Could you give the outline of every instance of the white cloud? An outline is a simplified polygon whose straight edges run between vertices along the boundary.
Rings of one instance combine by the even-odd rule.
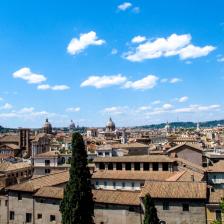
[[[172,84],[173,84],[183,81],[179,78],[172,78],[169,82]]]
[[[3,99],[4,98],[0,97],[0,101],[3,101]]]
[[[138,35],[138,36],[133,37],[131,41],[133,43],[140,43],[145,41],[147,39],[145,38],[147,37],[143,36]]]
[[[184,113],[203,112],[208,111],[219,110],[221,106],[222,105],[210,105],[206,106],[200,105],[191,105],[188,107],[175,109],[173,112],[178,113]]]
[[[224,57],[221,57],[216,60],[219,62],[224,62]]]
[[[119,5],[118,4],[118,9],[122,11],[124,11],[133,6],[132,5],[130,2],[125,2],[123,3]]]
[[[128,107],[126,106],[120,107],[115,106],[111,107],[108,107],[103,109],[103,113],[113,114],[114,115],[118,115],[123,114],[127,111]]]
[[[89,46],[93,45],[100,46],[98,45],[103,45],[105,42],[106,41],[102,39],[98,39],[96,32],[92,31],[91,31],[88,33],[82,34],[81,33],[79,38],[73,38],[70,42],[67,47],[67,52],[72,55],[75,55],[80,53]]]
[[[142,106],[138,108],[137,111],[138,112],[146,111],[151,109],[153,107],[149,106]]]
[[[180,59],[185,60],[185,59],[194,58],[205,56],[207,55],[214,50],[215,50],[215,47],[209,45],[204,47],[198,47],[191,44],[191,35],[189,34],[177,35],[178,34],[173,34],[166,38],[158,38],[153,41],[148,40],[147,42],[138,45],[134,51],[132,50],[124,54],[124,57],[128,60],[134,62],[139,62],[148,59],[153,59],[163,57],[168,57],[172,56],[179,55]]]
[[[120,85],[124,83],[127,79],[126,77],[121,75],[122,74],[117,74],[119,75],[103,76],[92,76],[88,77],[88,79],[81,83],[81,87],[83,87],[92,86],[96,88],[102,88],[114,85]]]
[[[161,101],[159,100],[155,100],[157,101],[154,101],[153,100],[152,105],[156,105],[161,103]]]
[[[0,107],[1,110],[8,110],[13,108],[13,106],[9,103],[5,103],[4,105]]]
[[[185,96],[182,97],[176,100],[179,102],[182,103],[188,101],[189,97]]]
[[[69,112],[79,112],[81,110],[80,107],[69,107],[71,108],[67,108],[66,111]]]
[[[30,69],[31,68],[25,67],[22,68],[12,74],[14,78],[19,78],[25,80],[30,84],[36,84],[41,83],[47,80],[47,79],[44,75],[40,74],[33,73]]]
[[[215,47],[207,45],[207,46],[202,47],[198,47],[191,44],[186,47],[180,50],[179,53],[180,59],[184,60],[187,59],[192,58],[196,58],[206,56],[211,52],[215,50]]]
[[[147,76],[142,79],[135,81],[129,81],[125,83],[124,88],[143,89],[142,90],[146,89],[150,89],[154,88],[157,84],[157,82],[159,78],[157,76],[153,75],[149,75]]]
[[[37,88],[39,90],[48,90],[61,91],[70,89],[70,87],[66,85],[55,85],[51,86],[47,84],[42,84],[44,85],[38,85]]]
[[[164,104],[162,107],[163,109],[168,110],[174,107],[170,104]]]
[[[112,55],[116,55],[118,52],[119,51],[115,48],[113,48],[111,52]]]

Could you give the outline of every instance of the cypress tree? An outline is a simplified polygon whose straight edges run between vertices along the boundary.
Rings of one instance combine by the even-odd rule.
[[[156,210],[154,202],[153,200],[149,194],[147,194],[144,198],[143,202],[144,202],[145,211],[144,220],[144,224],[159,224],[159,220],[157,214],[157,208]]]
[[[60,205],[60,211],[62,214],[62,224],[94,224],[93,218],[94,214],[94,204],[93,197],[91,189],[91,175],[88,167],[87,166],[87,154],[85,148],[84,142],[82,136],[78,133],[74,133],[72,139],[72,153],[70,173],[70,178],[65,188],[64,193],[64,197]]]

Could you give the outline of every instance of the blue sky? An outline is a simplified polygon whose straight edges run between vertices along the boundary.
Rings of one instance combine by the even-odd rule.
[[[169,121],[201,121],[224,118],[223,110],[224,102],[223,96],[224,76],[224,16],[223,12],[224,4],[223,0],[206,1],[198,0],[168,1],[135,0],[131,1],[109,0],[44,1],[16,0],[1,0],[0,6],[0,125],[11,127],[40,127],[47,116],[54,126],[67,126],[72,118],[78,125],[93,126],[104,126],[110,115],[118,126],[128,126],[157,123]]]

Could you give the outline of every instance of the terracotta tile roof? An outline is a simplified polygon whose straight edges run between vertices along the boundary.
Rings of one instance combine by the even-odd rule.
[[[179,164],[177,165],[180,165],[184,167],[186,167],[193,170],[198,171],[202,173],[203,173],[207,170],[201,166],[198,165],[194,163],[191,163],[190,161],[180,158],[174,158],[173,160]]]
[[[11,186],[7,188],[9,190],[18,191],[33,192],[43,187],[50,186],[55,186],[68,182],[69,178],[69,172],[67,171],[61,171],[61,172],[50,174],[48,175],[35,178],[22,183]]]
[[[31,168],[31,164],[24,162],[15,163],[3,162],[4,163],[0,163],[0,172],[5,172],[17,170],[29,168]]]
[[[16,150],[20,149],[18,145],[14,144],[2,144],[1,146],[0,144],[0,149],[4,148],[2,149],[7,148],[14,150]]]
[[[215,189],[215,191],[210,193],[209,199],[209,203],[218,204],[219,204],[222,198],[224,198],[224,189]]]
[[[10,142],[19,142],[19,135],[12,134],[10,135],[5,135],[1,137],[0,138],[0,143],[2,143],[7,142],[5,143]]]
[[[138,191],[133,192],[129,191],[110,190],[94,190],[92,191],[96,202],[99,203],[113,204],[126,205],[140,205],[140,201],[139,196],[140,192]]]
[[[51,198],[57,199],[61,199],[63,198],[64,190],[63,188],[55,187],[49,186],[51,187],[43,187],[38,190],[34,195],[36,197]]]
[[[113,148],[121,148],[125,149],[132,148],[149,148],[149,146],[141,143],[136,142],[134,143],[120,144],[113,144]]]
[[[171,148],[168,150],[167,151],[168,153],[179,150],[180,149],[184,146],[189,147],[187,148],[192,148],[192,149],[200,152],[204,152],[202,151],[204,150],[197,145],[195,144],[191,144],[184,142],[186,143],[181,144]]]
[[[118,191],[112,190],[92,190],[93,196],[94,199],[96,203],[116,204],[123,205],[140,205],[140,202],[139,197],[140,191],[130,192],[132,191],[122,191],[116,190]],[[43,187],[36,192],[34,196],[39,197],[48,198],[61,199],[63,198],[64,190],[63,188],[55,187]]]
[[[112,157],[98,157],[94,159],[94,162],[168,162],[172,163],[173,161],[174,160],[165,155],[139,155],[137,156],[130,156]]]
[[[213,164],[213,166],[210,166],[207,170],[207,172],[222,172],[223,174],[224,170],[224,160],[222,160],[218,161],[218,162]]]
[[[177,174],[177,172],[161,171],[125,171],[127,170],[122,171],[118,170],[115,171],[111,170],[102,170],[104,171],[99,170],[99,171],[94,172],[92,176],[93,179],[105,179],[130,180],[165,180],[171,177],[176,174]]]
[[[198,182],[179,182],[159,181],[147,181],[141,191],[141,197],[143,197],[147,194],[149,194],[154,198],[161,198],[180,199],[206,199],[207,197],[207,187],[206,183]]]

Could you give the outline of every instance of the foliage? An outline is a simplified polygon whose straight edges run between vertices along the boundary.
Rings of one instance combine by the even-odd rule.
[[[62,224],[91,224],[95,222],[93,222],[94,210],[94,205],[93,196],[91,190],[91,175],[89,169],[87,165],[87,154],[85,148],[84,142],[82,136],[78,133],[74,133],[72,140],[72,153],[70,173],[70,178],[68,182],[64,191],[64,197],[62,201],[60,206],[60,210],[62,214]]]
[[[149,194],[145,196],[143,201],[144,203],[145,211],[144,220],[144,224],[159,224],[159,220],[157,214],[157,208],[156,210],[154,202],[153,200]]]

